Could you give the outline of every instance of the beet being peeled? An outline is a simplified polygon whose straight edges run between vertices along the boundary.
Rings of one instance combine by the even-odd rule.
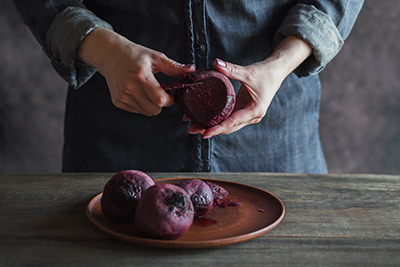
[[[153,185],[154,185],[154,181],[146,174],[137,170],[126,170],[117,173],[105,184],[101,201],[101,208],[105,216],[114,221],[121,223],[133,223],[135,220],[135,214],[137,205],[142,196],[143,192]]]
[[[193,223],[194,215],[194,208],[189,196],[185,190],[173,184],[165,183],[160,183],[148,188],[144,193],[137,207],[135,216],[136,220],[136,223],[141,230],[154,238],[168,240],[172,240],[180,237],[185,234]]]
[[[233,85],[225,75],[215,70],[209,69],[203,69],[186,74],[175,83],[169,86],[175,88],[174,93],[175,101],[178,105],[197,127],[206,129],[218,124],[230,116],[233,110],[235,103],[235,93]],[[189,86],[184,86],[187,84],[194,84]]]

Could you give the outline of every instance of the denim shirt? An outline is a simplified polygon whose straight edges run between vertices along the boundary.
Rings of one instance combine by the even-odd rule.
[[[285,0],[274,1],[258,0],[183,0],[158,1],[154,0],[87,0],[83,1],[71,0],[13,0],[24,21],[49,57],[54,68],[69,84],[65,120],[63,163],[63,171],[117,171],[125,169],[138,169],[144,171],[260,172],[282,172],[325,173],[327,169],[318,134],[320,91],[318,73],[337,55],[350,32],[363,4],[363,0],[305,0],[301,1]],[[200,136],[186,134],[190,123],[181,121],[182,111],[176,106],[165,108],[158,116],[148,117],[123,111],[113,106],[105,80],[96,70],[76,59],[76,50],[86,35],[96,27],[108,27],[134,42],[164,53],[172,59],[182,63],[194,63],[198,69],[213,67],[213,60],[217,57],[236,64],[247,65],[267,58],[279,42],[286,36],[295,35],[309,43],[313,49],[312,55],[285,79],[270,105],[266,115],[260,123],[248,126],[232,134],[202,140]],[[175,80],[162,74],[156,74],[156,78],[162,83],[167,84]],[[237,81],[232,81],[237,91],[240,85]]]

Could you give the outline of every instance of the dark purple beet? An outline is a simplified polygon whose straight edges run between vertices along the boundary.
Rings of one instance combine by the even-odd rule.
[[[135,213],[137,205],[144,191],[151,186],[154,185],[154,181],[146,174],[140,171],[134,170],[125,170],[117,173],[108,181],[104,187],[101,203],[102,210],[105,216],[119,223],[131,223],[135,221]]]
[[[137,207],[135,216],[138,227],[144,232],[154,238],[169,240],[175,239],[185,234],[192,224],[194,217],[194,209],[189,196],[185,190],[173,184],[161,183],[148,188],[144,193]]]
[[[178,105],[192,121],[197,127],[206,129],[219,123],[226,119],[232,113],[235,103],[235,92],[232,84],[228,78],[223,74],[215,70],[209,69],[205,69],[186,74],[177,82],[173,85],[179,88],[175,90],[175,100]],[[192,84],[195,83],[202,83],[196,85],[181,87],[178,85],[187,84]]]
[[[221,186],[215,183],[208,181],[205,182],[209,185],[213,193],[214,202],[225,197],[229,194],[227,190]]]
[[[211,188],[203,181],[199,179],[184,179],[186,180],[181,180],[176,183],[176,185],[184,189],[189,195],[191,200],[194,207],[195,214],[193,215],[196,217],[202,217],[208,214],[212,210],[213,204],[213,194]]]

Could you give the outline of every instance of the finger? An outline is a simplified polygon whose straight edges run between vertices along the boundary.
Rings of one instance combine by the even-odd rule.
[[[114,101],[113,102],[116,107],[128,112],[133,113],[144,114],[142,115],[150,116],[150,114],[149,114],[139,105],[135,99],[132,99],[134,100],[124,102],[120,100]]]
[[[146,89],[145,92],[148,98],[156,107],[161,107],[159,108],[165,107],[169,107],[173,105],[174,103],[174,99],[173,95],[167,93],[157,82],[157,84]]]
[[[192,124],[189,128],[188,130],[188,134],[200,134],[202,135],[205,131],[206,130],[202,128],[198,128],[196,125]]]
[[[185,114],[184,113],[182,120],[184,122],[189,122],[192,120]]]
[[[202,134],[203,138],[207,138],[218,135],[222,134],[224,135],[229,134],[235,132],[248,125],[257,123],[261,121],[262,117],[263,116],[254,114],[258,114],[250,108],[246,108],[248,109],[243,109],[233,112],[230,117],[225,120],[219,124],[209,128]]]
[[[172,106],[174,102],[174,97],[166,92],[161,86],[150,69],[145,70],[137,74],[137,79],[136,90],[131,91],[136,93],[131,95],[140,100],[138,101],[143,108],[143,109],[147,110],[154,115],[157,115],[153,113],[156,112],[160,109],[159,108]]]
[[[245,81],[247,76],[247,72],[245,68],[245,67],[231,63],[222,60],[217,58],[214,62],[216,69],[225,75],[229,78],[240,81]]]
[[[148,116],[153,116],[157,115],[161,112],[162,106],[156,105],[153,101],[148,95],[151,90],[147,84],[140,83],[136,84],[129,84],[128,86],[124,86],[120,85],[120,89],[115,91],[115,93],[112,93],[112,100],[115,106],[124,110],[135,113],[139,113]],[[141,90],[137,90],[137,87],[142,88]],[[164,90],[160,89],[162,93],[165,93]]]
[[[201,134],[203,139],[207,139],[218,135],[224,134],[224,135],[232,133],[248,125],[248,123],[241,123],[237,122],[235,118],[228,117],[225,121],[224,121],[219,124],[218,124],[207,129],[198,128],[197,126],[193,125],[190,126],[188,132],[190,134]]]
[[[169,76],[180,77],[186,73],[195,71],[195,65],[191,64],[182,64],[175,61],[169,58],[163,53],[155,52],[152,58],[151,66],[152,70],[151,72],[153,75],[145,77],[144,78],[145,83],[152,86],[149,90],[146,90],[147,95],[156,106],[161,107],[168,107],[174,105],[174,97],[166,92],[160,85],[154,76],[154,73],[161,72]]]
[[[157,53],[156,56],[153,61],[153,73],[160,72],[161,72],[169,76],[175,77],[179,77],[186,73],[195,71],[196,68],[194,64],[182,64],[175,61],[169,58],[165,55],[161,53]]]

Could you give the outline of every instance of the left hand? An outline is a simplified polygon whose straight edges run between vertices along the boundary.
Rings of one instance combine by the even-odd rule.
[[[232,133],[248,125],[260,122],[267,112],[267,110],[275,94],[279,88],[284,78],[282,74],[280,74],[276,65],[272,60],[267,60],[247,66],[241,66],[226,62],[216,59],[214,63],[217,70],[226,75],[227,77],[241,82],[241,86],[236,96],[236,103],[232,114],[225,120],[219,124],[207,129],[201,129],[193,125],[190,126],[189,133],[194,134],[202,134],[203,138],[209,138],[216,135]]]
[[[216,69],[230,78],[241,82],[241,86],[236,96],[236,103],[232,114],[225,120],[219,124],[207,129],[201,129],[193,125],[191,125],[188,131],[191,134],[202,134],[202,138],[209,138],[216,135],[232,133],[248,125],[260,122],[266,114],[272,100],[285,78],[305,60],[312,52],[311,46],[303,40],[295,36],[286,36],[279,44],[270,56],[264,60],[247,66],[241,66],[216,59],[214,63]]]

